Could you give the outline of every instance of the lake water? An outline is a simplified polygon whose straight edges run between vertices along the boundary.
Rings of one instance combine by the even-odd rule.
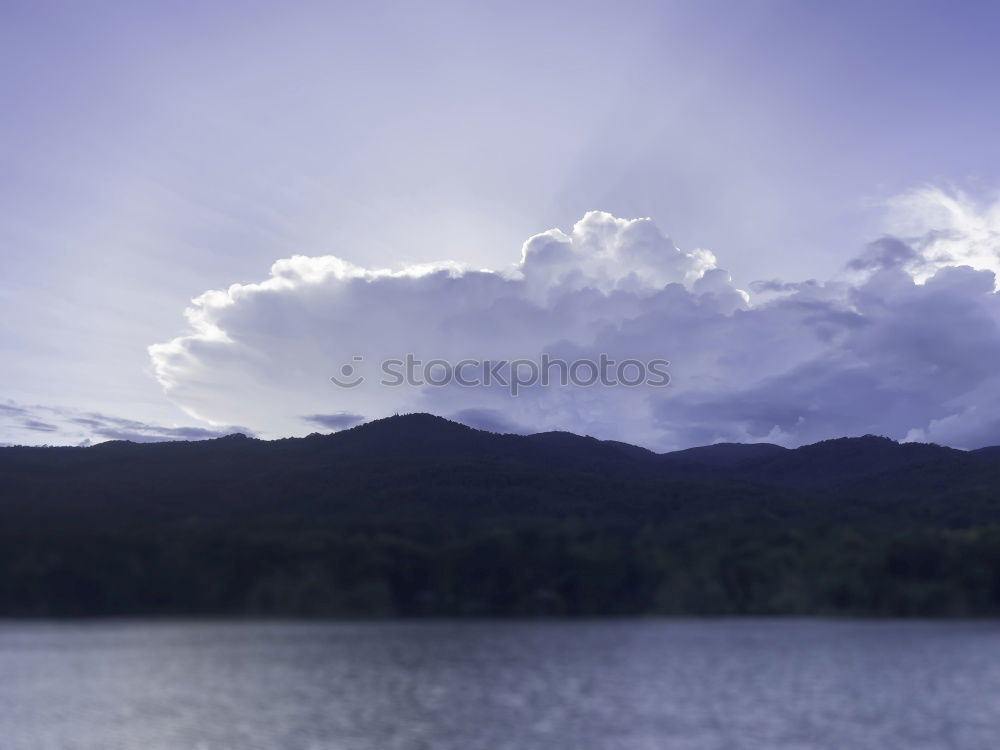
[[[785,620],[640,620],[565,622],[223,623],[0,623],[0,749],[7,750],[629,750],[843,749],[847,750],[992,749],[1000,746],[1000,623]]]

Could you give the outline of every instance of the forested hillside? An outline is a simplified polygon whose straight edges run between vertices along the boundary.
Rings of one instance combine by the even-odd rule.
[[[0,448],[0,616],[163,615],[388,616],[476,616],[636,614],[777,614],[1000,615],[1000,451],[966,452],[870,437],[833,440],[789,451],[777,446],[719,445],[660,455],[628,445],[561,433],[518,436],[481,432],[427,414],[381,420],[335,434],[269,442],[238,436],[200,442],[106,443],[87,448]]]

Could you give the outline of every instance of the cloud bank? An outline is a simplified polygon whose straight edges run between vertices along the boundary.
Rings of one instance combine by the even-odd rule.
[[[196,440],[211,439],[238,432],[253,434],[247,428],[228,426],[213,428],[185,426],[165,426],[88,411],[43,405],[28,405],[10,401],[0,404],[0,430],[8,440],[3,445],[36,445],[43,444],[84,446],[111,440],[126,440],[134,442],[158,442],[176,440]]]
[[[243,424],[265,437],[304,434],[319,426],[335,429],[398,412],[430,411],[488,428],[517,432],[562,429],[668,449],[721,441],[771,441],[791,446],[835,436],[871,433],[971,447],[1000,442],[1000,301],[995,288],[1000,266],[1000,203],[979,204],[959,193],[928,189],[902,196],[891,204],[888,233],[846,264],[838,279],[797,282],[769,279],[739,290],[710,251],[682,251],[648,219],[624,220],[599,211],[586,214],[569,232],[551,230],[528,239],[517,262],[502,270],[475,270],[449,262],[393,270],[360,268],[333,256],[286,258],[275,263],[267,280],[202,293],[187,311],[189,332],[149,348],[156,374],[171,399],[191,415],[214,425]],[[543,353],[569,360],[600,357],[670,360],[669,387],[534,386],[512,399],[507,388],[458,386],[388,387],[378,385],[378,362],[409,353],[424,361],[537,359]],[[329,380],[347,364],[367,379],[355,388],[339,388]]]

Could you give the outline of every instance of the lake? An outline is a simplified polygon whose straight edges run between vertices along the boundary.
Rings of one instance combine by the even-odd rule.
[[[122,622],[0,624],[0,749],[9,750],[732,750],[740,749],[979,750],[996,747],[1000,733],[1000,622],[640,619],[576,621],[454,621],[330,623]]]

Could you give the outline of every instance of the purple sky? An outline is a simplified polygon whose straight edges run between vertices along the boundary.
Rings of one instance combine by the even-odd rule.
[[[971,447],[1000,441],[1000,311],[990,272],[1000,271],[1000,103],[995,95],[1000,11],[995,3],[854,2],[479,3],[81,3],[8,0],[0,10],[0,301],[0,444],[205,437],[236,426],[267,437],[339,428],[361,418],[420,408],[520,430],[562,428],[667,448],[732,439],[797,443],[864,431]],[[345,360],[398,355],[405,346],[428,358],[555,352],[667,358],[674,383],[667,391],[539,390],[515,399],[477,389],[342,392],[327,380]],[[557,226],[564,234],[543,236],[563,253],[554,265],[520,253],[525,240]],[[444,261],[497,273],[421,272],[411,266]]]

